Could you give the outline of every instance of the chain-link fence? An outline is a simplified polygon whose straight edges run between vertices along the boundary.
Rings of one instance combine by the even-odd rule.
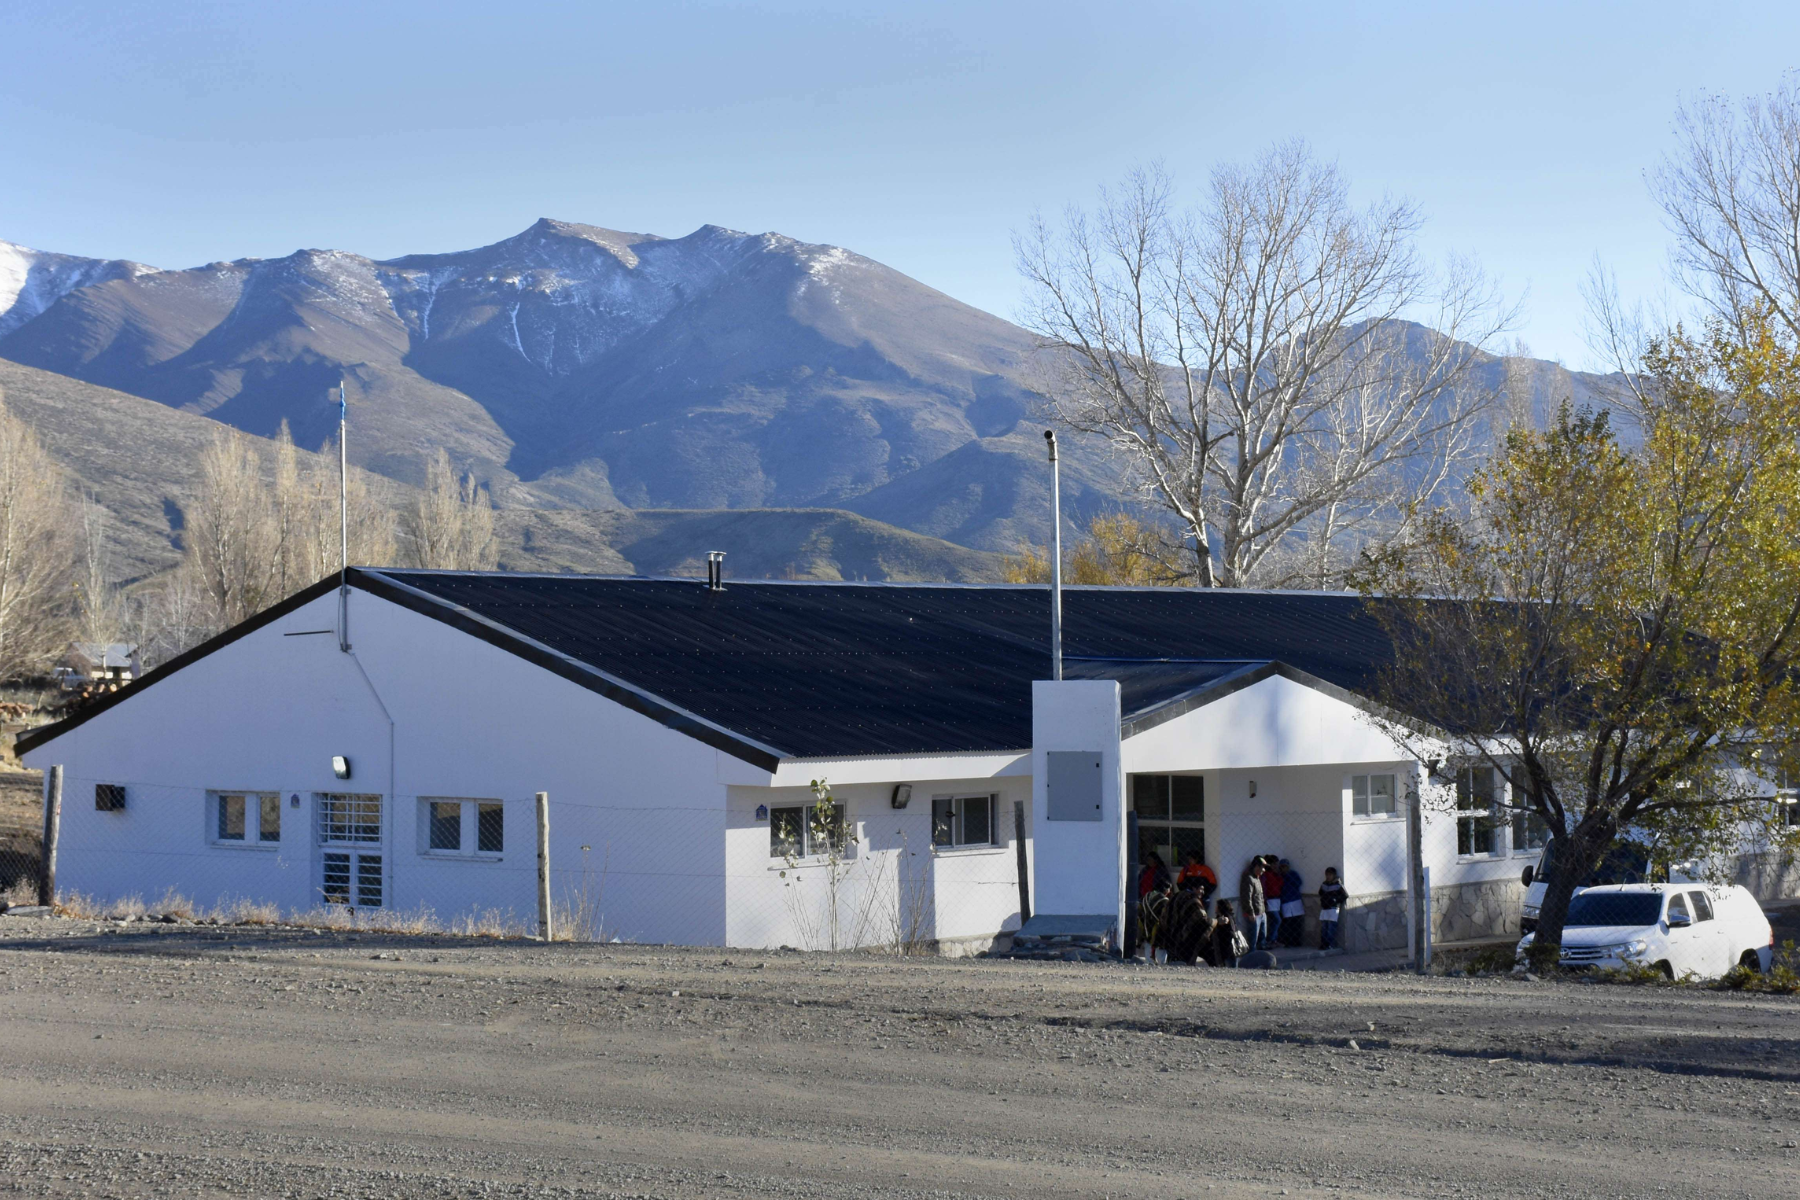
[[[646,796],[640,804],[549,798],[547,886],[551,923],[558,938],[759,948],[965,953],[1002,949],[1032,912],[1031,780],[1019,776],[965,787],[918,785],[916,797],[888,783],[840,787],[821,800],[806,788],[728,787],[724,807]],[[386,796],[369,791],[221,790],[73,776],[64,779],[56,860],[57,900],[69,911],[98,915],[365,926],[500,935],[540,930],[538,820],[534,796]],[[1283,955],[1334,953],[1416,958],[1423,945],[1518,936],[1525,866],[1536,863],[1542,840],[1494,810],[1419,810],[1410,766],[1348,771],[1333,767],[1129,776],[1128,908],[1138,928],[1113,932],[1114,948],[1186,956],[1194,947],[1174,945],[1177,916],[1197,900],[1209,923],[1229,907],[1236,932]],[[11,775],[0,841],[0,880],[11,903],[35,902],[43,819],[42,782],[23,772]]]
[[[43,781],[41,773],[0,767],[0,902],[10,906],[34,904],[38,901],[38,885],[42,851],[43,819]]]

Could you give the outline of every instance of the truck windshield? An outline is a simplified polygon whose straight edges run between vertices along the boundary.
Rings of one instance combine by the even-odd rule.
[[[1583,892],[1572,898],[1565,923],[1567,927],[1592,926],[1648,926],[1660,921],[1663,897],[1656,893]]]

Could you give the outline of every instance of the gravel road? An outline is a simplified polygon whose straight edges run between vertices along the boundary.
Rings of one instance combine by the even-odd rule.
[[[583,946],[0,917],[0,1190],[30,1195],[436,1197],[538,1196],[1049,1197],[1432,1196],[1794,1196],[1800,1193],[1800,1000],[1680,990],[1481,980]]]

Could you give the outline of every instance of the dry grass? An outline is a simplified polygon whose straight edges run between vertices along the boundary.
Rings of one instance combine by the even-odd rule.
[[[41,772],[0,766],[0,838],[29,838],[34,846],[42,834],[43,814],[43,778]]]
[[[402,911],[326,905],[300,911],[284,911],[276,904],[244,898],[228,899],[207,908],[171,890],[151,904],[134,895],[105,901],[80,892],[64,892],[55,908],[64,917],[85,920],[157,919],[166,916],[197,923],[252,927],[281,926],[410,935],[445,935],[497,939],[531,937],[535,929],[510,910],[491,909],[467,913],[444,922],[428,907]],[[593,940],[578,911],[558,912],[559,940]],[[35,889],[8,898],[12,903],[35,903]]]

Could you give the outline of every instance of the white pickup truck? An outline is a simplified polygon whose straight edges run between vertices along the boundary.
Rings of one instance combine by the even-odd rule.
[[[1559,962],[1566,967],[1622,968],[1628,965],[1652,965],[1671,979],[1690,975],[1715,979],[1739,964],[1765,973],[1770,967],[1773,950],[1773,931],[1756,899],[1742,886],[1714,887],[1691,883],[1600,885],[1578,890],[1571,900],[1563,935]],[[1519,945],[1521,953],[1535,940],[1535,933],[1525,935]]]

